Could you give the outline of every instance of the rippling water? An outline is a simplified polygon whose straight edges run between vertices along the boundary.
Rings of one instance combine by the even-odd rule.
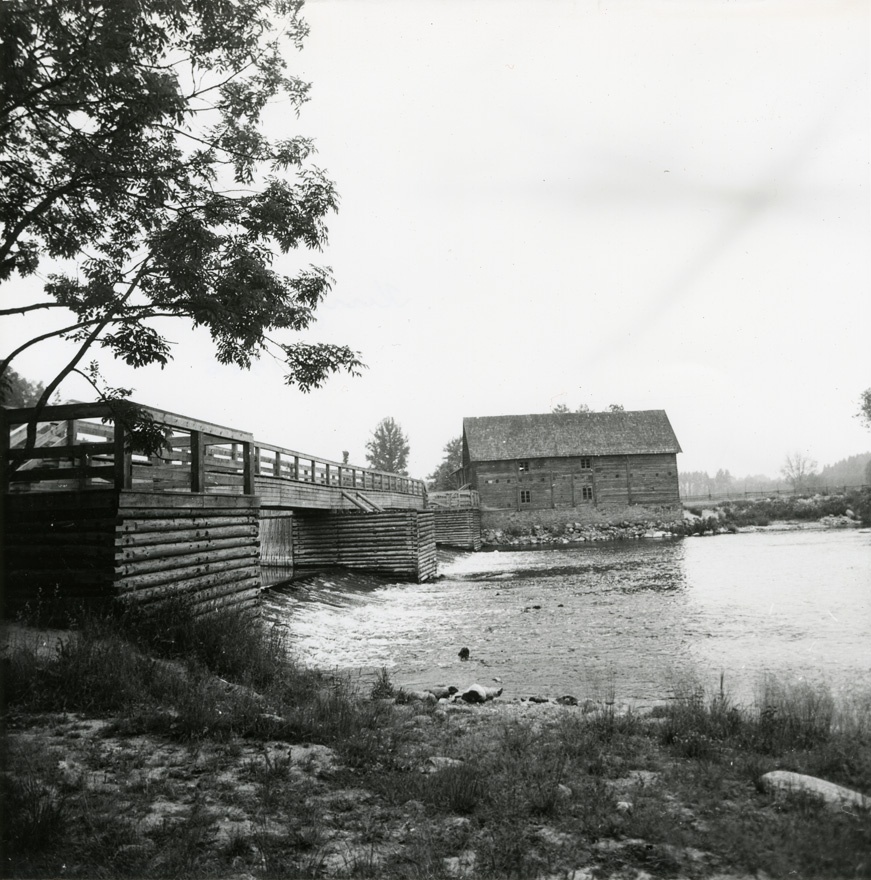
[[[754,687],[766,671],[788,679],[826,680],[837,692],[871,687],[871,533],[792,531],[751,533],[698,539],[602,543],[576,548],[459,554],[443,558],[438,581],[428,584],[392,584],[358,575],[322,576],[300,585],[275,589],[267,593],[267,614],[285,625],[300,659],[315,666],[367,672],[386,666],[395,683],[416,688],[440,684],[502,683],[506,696],[573,694],[579,698],[603,698],[613,692],[618,700],[643,705],[666,698],[677,683],[695,679],[713,688],[723,671],[728,690],[740,701],[752,700]],[[465,645],[472,659],[462,663],[456,654]]]

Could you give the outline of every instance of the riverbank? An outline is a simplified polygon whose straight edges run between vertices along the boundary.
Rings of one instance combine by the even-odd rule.
[[[619,697],[578,706],[513,700],[503,695],[477,705],[402,692],[383,674],[369,692],[360,693],[344,678],[301,668],[288,660],[274,631],[226,614],[195,622],[179,611],[150,626],[88,621],[75,640],[63,637],[48,654],[39,635],[18,638],[6,663],[3,748],[4,875],[8,877],[383,877],[390,878],[517,877],[591,879],[595,877],[851,877],[871,875],[871,824],[867,810],[840,802],[833,807],[805,791],[779,792],[762,779],[771,770],[802,771],[871,796],[871,698],[839,706],[825,690],[768,682],[761,708],[733,706],[726,691],[705,695],[693,687],[647,715],[618,710]]]
[[[483,530],[483,550],[516,547],[551,546],[581,546],[590,542],[710,536],[762,529],[834,529],[871,527],[871,487],[839,494],[782,496],[750,500],[740,499],[688,506],[679,521],[658,519],[620,522],[595,525],[569,521],[557,526],[542,524],[523,527]]]

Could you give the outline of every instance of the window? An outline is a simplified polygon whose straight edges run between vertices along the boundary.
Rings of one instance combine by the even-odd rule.
[[[580,465],[581,469],[587,469],[587,470],[591,469],[591,458],[586,456],[580,458]]]
[[[519,460],[518,463],[518,471],[521,473],[525,473],[529,472],[529,460]]]
[[[520,502],[524,504],[530,503],[531,499],[531,494],[530,490],[520,490]]]
[[[592,488],[593,487],[585,486],[582,489],[582,498],[585,500],[592,500],[593,495]]]

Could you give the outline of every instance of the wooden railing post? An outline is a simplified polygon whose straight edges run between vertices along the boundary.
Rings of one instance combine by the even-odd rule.
[[[259,449],[255,451],[249,441],[242,443],[243,459],[243,493],[246,495],[253,495],[255,490],[255,461],[259,456]]]
[[[193,493],[203,493],[205,490],[205,439],[201,431],[191,430],[190,435],[191,468],[190,491]]]
[[[281,477],[282,457],[280,452],[276,450],[274,460],[274,477],[278,478]]]
[[[123,424],[115,419],[114,426],[114,481],[115,489],[119,491],[132,488],[132,454],[127,447],[125,430]]]
[[[295,454],[293,461],[293,479],[299,480],[300,467],[299,466],[299,457]]]

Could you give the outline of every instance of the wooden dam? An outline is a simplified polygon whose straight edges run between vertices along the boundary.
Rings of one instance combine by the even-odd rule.
[[[40,412],[35,444],[27,448],[26,425],[34,413],[31,409],[2,410],[2,537],[6,615],[42,595],[52,602],[93,603],[113,599],[148,607],[170,598],[186,600],[199,610],[228,606],[256,608],[261,588],[288,576],[338,566],[380,573],[400,581],[426,581],[436,577],[436,543],[474,549],[480,546],[480,519],[473,493],[439,494],[430,499],[422,480],[332,461],[257,440],[249,433],[145,406],[139,408],[164,431],[165,447],[148,457],[131,448],[131,439],[107,403],[51,405]]]

